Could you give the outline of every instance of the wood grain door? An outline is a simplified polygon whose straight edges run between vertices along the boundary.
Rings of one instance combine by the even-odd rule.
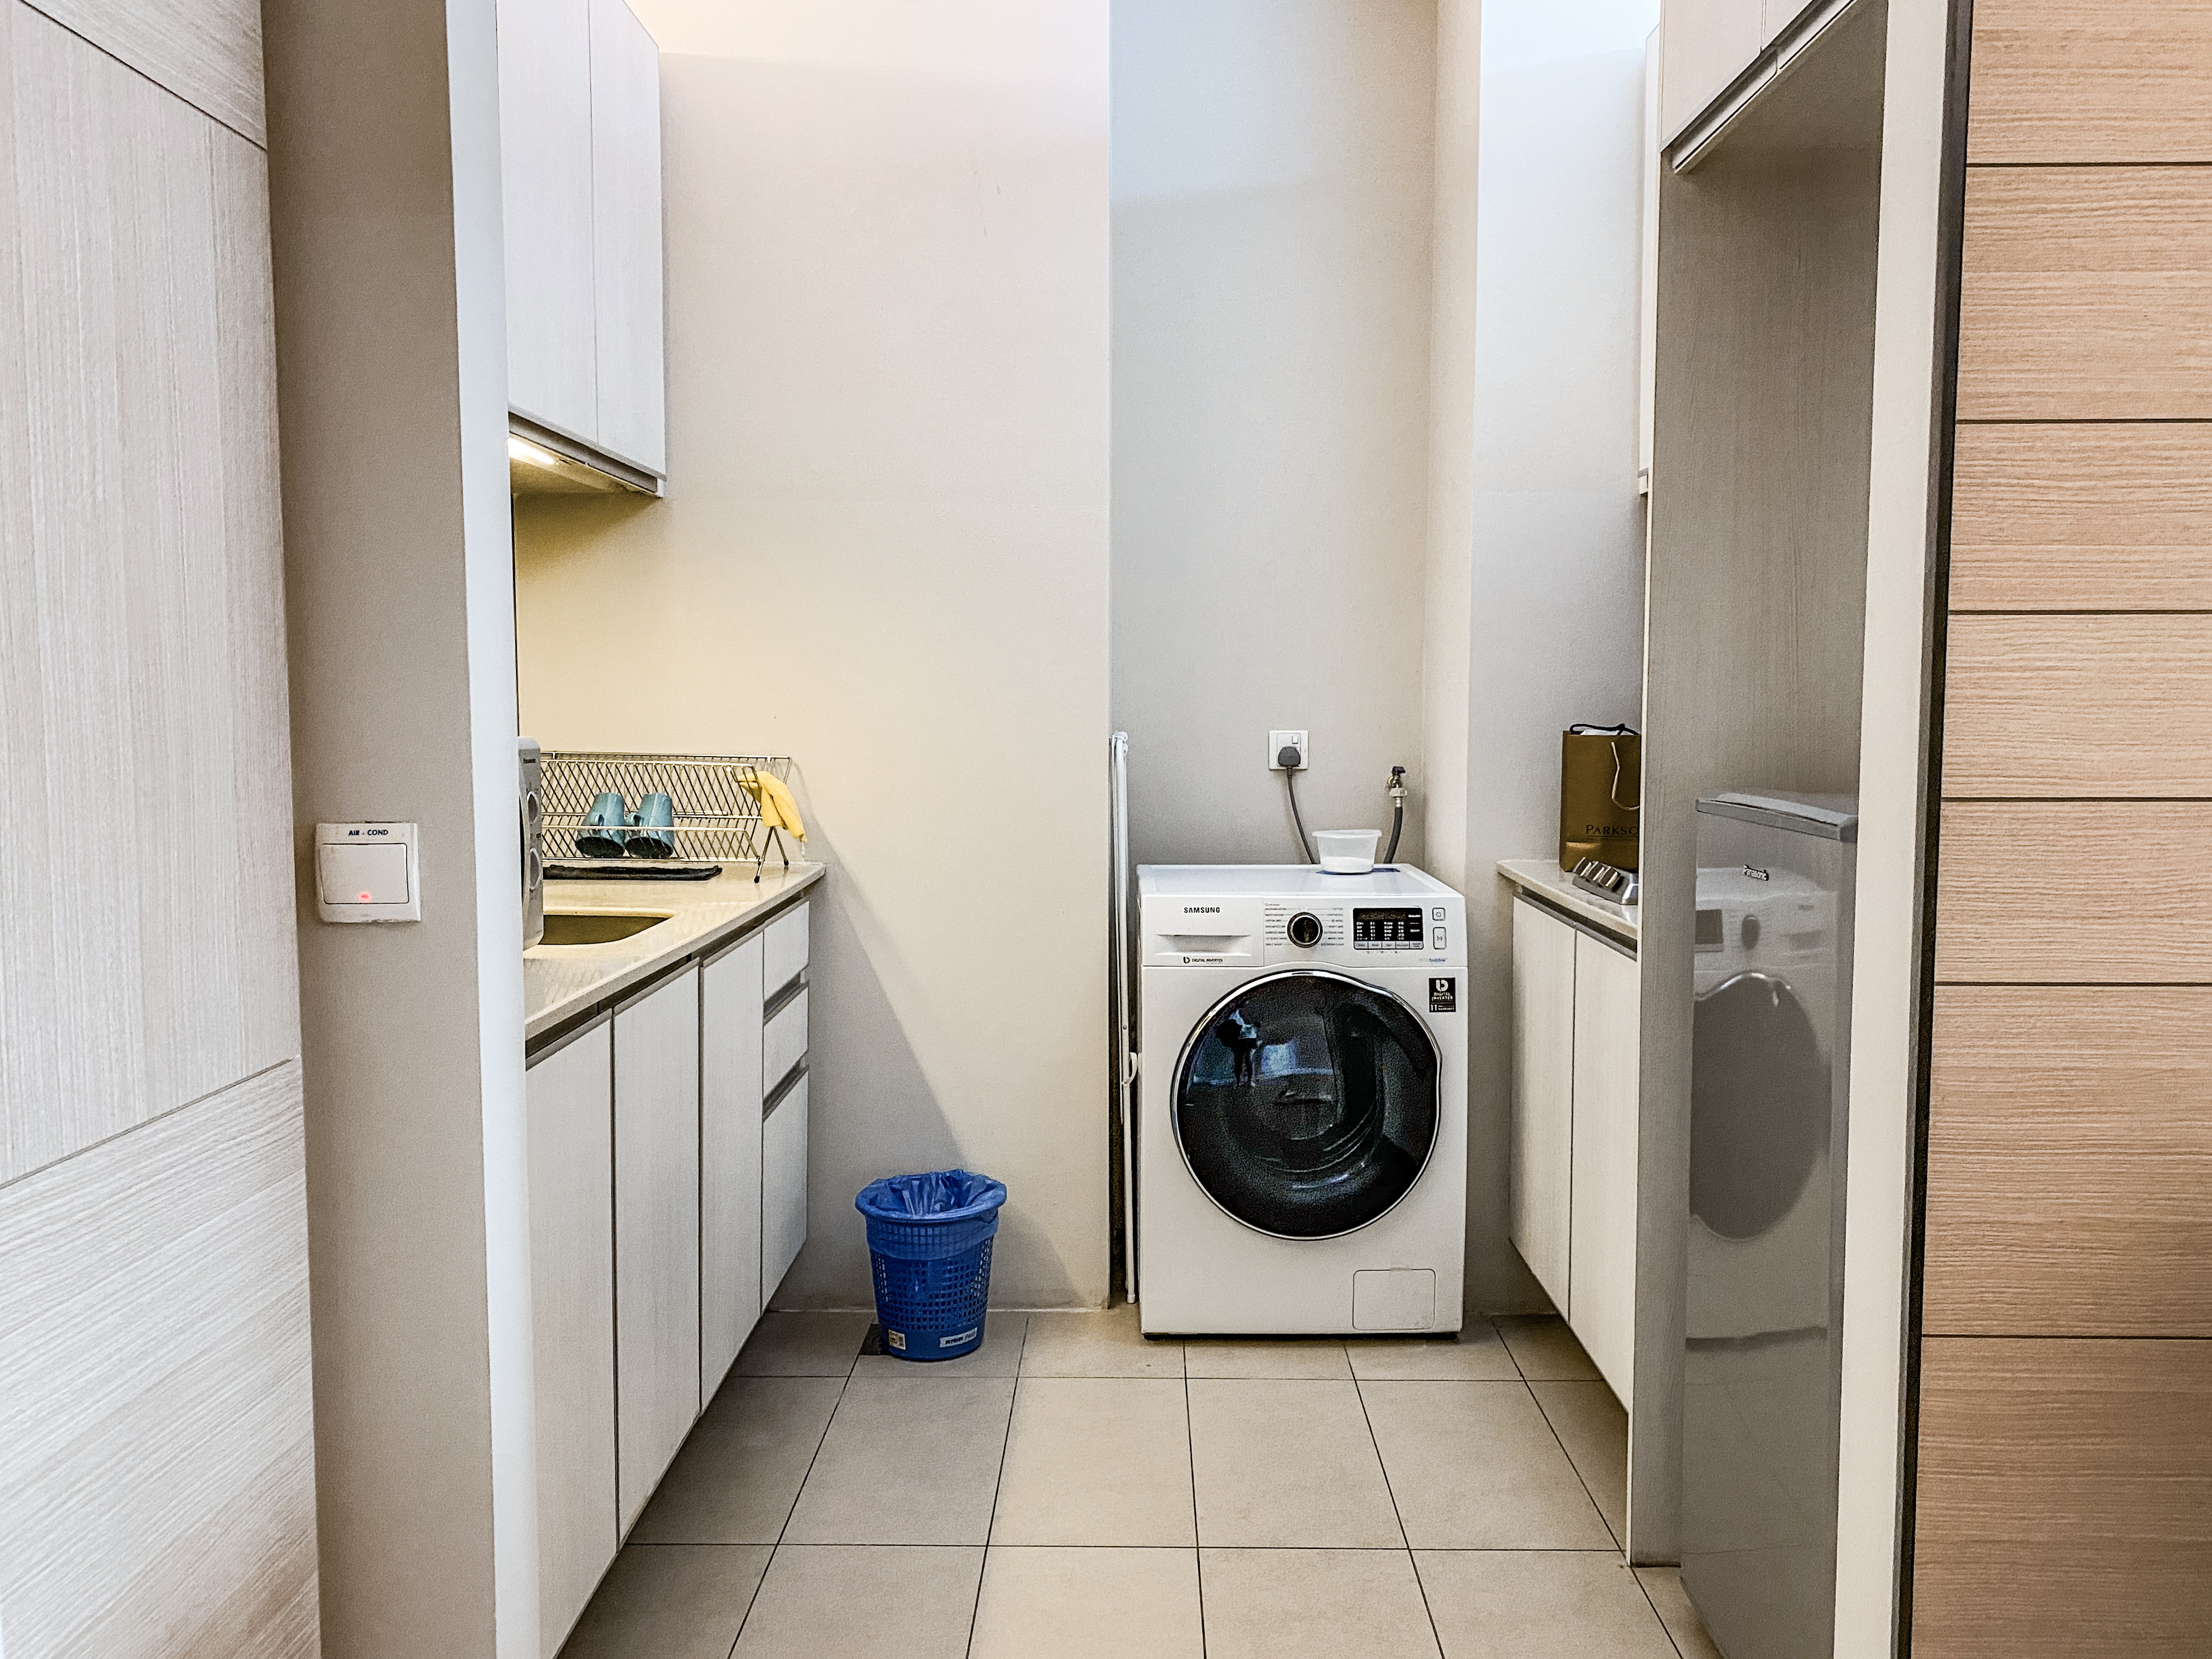
[[[0,1642],[11,1659],[218,1654],[304,1659],[320,1645],[286,661],[258,8],[246,0],[0,0],[0,764],[15,807],[0,881]]]

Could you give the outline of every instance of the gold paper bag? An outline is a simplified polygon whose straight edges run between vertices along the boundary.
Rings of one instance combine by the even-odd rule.
[[[1595,859],[1624,871],[1638,868],[1641,772],[1640,737],[1629,727],[1594,728],[1578,724],[1562,733],[1560,867],[1570,871],[1583,859]]]

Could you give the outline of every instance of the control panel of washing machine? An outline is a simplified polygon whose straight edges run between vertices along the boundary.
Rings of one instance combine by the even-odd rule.
[[[1458,903],[1371,905],[1268,900],[1263,906],[1262,959],[1268,964],[1300,962],[1355,963],[1369,966],[1432,964],[1463,959],[1462,913]]]
[[[1318,894],[1202,896],[1149,894],[1140,902],[1140,961],[1147,967],[1237,968],[1304,964],[1360,969],[1462,966],[1466,959],[1464,902],[1455,894],[1391,896],[1384,902]]]

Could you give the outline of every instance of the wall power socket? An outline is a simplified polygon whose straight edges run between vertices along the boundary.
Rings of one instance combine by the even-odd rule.
[[[1273,731],[1268,734],[1267,764],[1269,769],[1308,769],[1310,761],[1308,732],[1303,730],[1291,731]],[[1291,769],[1282,768],[1279,757],[1285,747],[1297,750],[1296,766]]]

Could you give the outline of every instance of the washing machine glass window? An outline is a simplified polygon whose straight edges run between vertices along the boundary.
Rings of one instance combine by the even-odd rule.
[[[1424,1021],[1389,991],[1325,970],[1301,969],[1250,981],[1220,1002],[1200,1022],[1180,1058],[1175,1078],[1174,1122],[1182,1152],[1199,1187],[1228,1215],[1258,1231],[1282,1237],[1317,1238],[1344,1235],[1382,1218],[1413,1188],[1436,1144],[1439,1115],[1437,1049]]]

